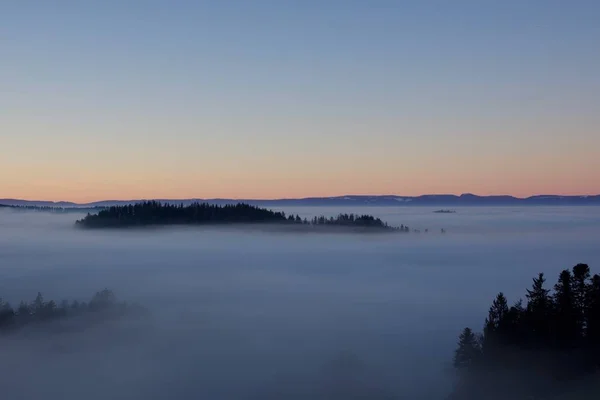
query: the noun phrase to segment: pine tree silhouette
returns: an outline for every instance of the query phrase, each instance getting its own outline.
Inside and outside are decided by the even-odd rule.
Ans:
[[[471,329],[466,327],[459,336],[458,347],[455,352],[453,363],[454,366],[459,369],[465,369],[470,367],[477,361],[481,354],[481,350],[476,336]]]

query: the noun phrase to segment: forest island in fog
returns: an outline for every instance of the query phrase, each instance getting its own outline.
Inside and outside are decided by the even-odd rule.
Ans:
[[[379,218],[369,215],[340,214],[336,217],[316,216],[310,220],[306,218],[302,219],[299,215],[287,215],[283,212],[278,212],[243,203],[229,204],[223,206],[205,203],[194,203],[187,206],[163,203],[156,201],[148,201],[131,205],[115,206],[100,210],[97,214],[88,214],[82,219],[77,221],[75,225],[86,228],[114,228],[171,225],[216,225],[257,224],[274,224],[310,228],[340,228],[370,232],[410,232],[409,228],[403,225],[396,227],[390,226]]]

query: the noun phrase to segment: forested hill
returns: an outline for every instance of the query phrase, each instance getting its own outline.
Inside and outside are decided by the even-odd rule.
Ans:
[[[585,399],[600,398],[597,385],[588,385],[595,392],[568,397],[573,389],[581,388],[581,382],[597,381],[600,368],[600,274],[592,275],[588,264],[577,264],[572,270],[564,269],[552,289],[546,287],[544,274],[540,273],[533,281],[532,287],[526,290],[525,301],[519,300],[511,306],[503,293],[499,293],[490,307],[488,316],[483,325],[483,332],[479,334],[466,327],[460,336],[454,359],[454,365],[459,373],[459,384],[451,400],[482,399],[552,399],[556,398]]]
[[[186,206],[160,203],[156,201],[150,201],[132,205],[114,206],[102,210],[95,214],[90,214],[75,223],[79,226],[89,228],[108,228],[135,227],[157,225],[212,225],[235,224],[279,224],[292,225],[300,227],[338,227],[367,229],[371,231],[393,231],[408,232],[409,230],[407,226],[392,227],[378,218],[368,215],[341,214],[334,218],[316,217],[311,220],[303,219],[297,215],[287,215],[283,212],[278,212],[242,203],[221,206],[204,203],[196,203]]]

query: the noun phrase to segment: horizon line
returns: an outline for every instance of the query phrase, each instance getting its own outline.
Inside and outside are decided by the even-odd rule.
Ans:
[[[240,201],[281,201],[300,200],[323,199],[337,199],[347,197],[385,197],[408,198],[416,198],[428,196],[454,196],[458,197],[465,196],[488,197],[509,197],[517,199],[527,199],[537,197],[549,196],[554,197],[589,197],[600,196],[600,193],[590,194],[536,194],[522,197],[508,194],[497,194],[481,195],[469,192],[459,193],[428,193],[417,195],[377,194],[347,194],[328,196],[291,197],[269,198],[247,198],[225,197],[191,197],[179,198],[157,197],[144,197],[129,199],[104,199],[80,202],[67,200],[36,200],[20,198],[12,198],[8,197],[0,199],[0,205],[2,201],[17,201],[36,202],[59,203],[69,203],[81,205],[104,202],[124,202],[147,201],[187,201],[191,200],[208,201],[221,201],[225,200]]]

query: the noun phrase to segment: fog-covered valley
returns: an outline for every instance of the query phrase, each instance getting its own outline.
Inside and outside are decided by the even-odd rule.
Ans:
[[[147,318],[124,320],[52,334],[41,328],[27,329],[0,338],[0,384],[7,399],[167,399],[294,399],[400,398],[419,399],[443,399],[453,385],[451,361],[458,333],[466,326],[480,327],[495,294],[503,290],[511,302],[522,296],[532,277],[542,270],[552,277],[581,261],[600,268],[600,207],[541,207],[457,208],[456,214],[438,214],[428,207],[368,208],[357,209],[315,208],[290,208],[283,211],[306,217],[352,212],[373,214],[392,225],[406,224],[421,234],[389,235],[271,232],[263,229],[199,228],[89,231],[73,227],[77,215],[0,210],[0,296],[15,305],[22,299],[32,300],[39,291],[51,299],[87,299],[96,291],[108,287],[122,300],[141,303],[152,311]]]

